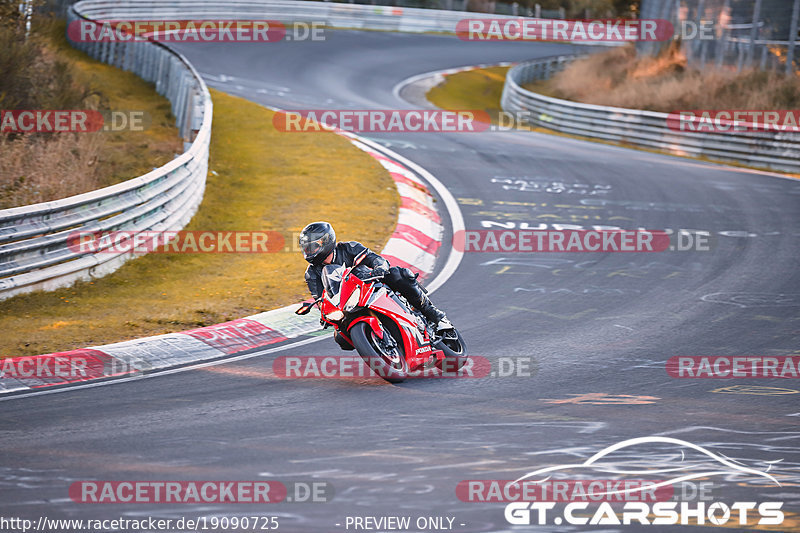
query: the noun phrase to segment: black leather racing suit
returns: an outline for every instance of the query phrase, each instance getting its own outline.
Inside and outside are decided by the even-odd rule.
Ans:
[[[355,241],[337,243],[331,263],[337,265],[352,266],[356,257],[365,250],[369,251],[358,268],[364,267],[369,269],[382,268],[388,272],[382,281],[390,288],[405,297],[407,301],[431,320],[436,321],[435,313],[439,312],[431,303],[424,291],[417,281],[415,275],[408,269],[395,266],[390,268],[389,262],[378,254],[373,252],[360,243]],[[323,264],[318,265],[310,264],[305,273],[305,280],[310,292],[316,300],[323,294],[322,274]],[[354,348],[337,335],[336,340],[339,345],[347,349]],[[367,271],[364,277],[369,277],[369,272]]]
[[[389,263],[379,255],[373,252],[360,243],[355,241],[348,242],[338,242],[333,253],[334,255],[331,264],[351,267],[357,255],[368,249],[368,254],[360,264],[371,269],[381,267],[389,271]],[[305,280],[310,291],[315,299],[321,297],[323,293],[322,270],[325,265],[321,264],[318,265],[310,264],[305,273]]]

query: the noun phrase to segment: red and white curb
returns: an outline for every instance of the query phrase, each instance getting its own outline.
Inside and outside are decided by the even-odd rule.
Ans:
[[[339,134],[349,138],[353,144],[373,157],[387,170],[394,181],[401,199],[397,223],[394,231],[381,253],[393,266],[407,267],[418,273],[422,279],[430,276],[434,269],[444,230],[432,196],[427,187],[419,177],[406,166],[388,157],[362,142],[353,134],[343,132]]]
[[[131,376],[211,360],[225,358],[235,354],[281,342],[320,330],[318,318],[315,314],[300,316],[293,314],[299,303],[224,323],[182,332],[155,336],[105,345],[43,355],[0,359],[0,393],[22,393],[89,381]],[[391,174],[401,198],[396,228],[381,253],[393,265],[411,268],[424,279],[433,272],[444,231],[433,197],[422,179],[405,164],[379,151],[353,133],[339,132],[360,149],[371,155]]]

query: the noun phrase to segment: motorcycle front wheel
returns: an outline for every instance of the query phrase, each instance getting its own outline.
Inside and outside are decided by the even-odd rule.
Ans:
[[[442,337],[439,341],[434,343],[434,347],[442,351],[445,355],[445,359],[446,363],[440,361],[437,365],[441,369],[444,364],[448,372],[457,371],[466,365],[469,357],[467,353],[466,343],[460,333],[455,329],[442,331]]]
[[[408,375],[408,366],[404,355],[396,343],[392,346],[378,337],[366,322],[358,322],[350,331],[350,336],[359,354],[372,371],[380,377],[391,383],[402,383]],[[383,329],[384,336],[391,335],[387,330]]]

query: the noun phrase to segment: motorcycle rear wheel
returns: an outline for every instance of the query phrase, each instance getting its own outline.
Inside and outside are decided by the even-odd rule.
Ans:
[[[392,349],[387,348],[375,334],[371,327],[366,322],[358,322],[350,331],[351,339],[359,354],[372,371],[380,377],[391,383],[402,383],[408,375],[408,365],[404,355],[397,345]],[[387,336],[391,334],[383,328],[383,334]]]

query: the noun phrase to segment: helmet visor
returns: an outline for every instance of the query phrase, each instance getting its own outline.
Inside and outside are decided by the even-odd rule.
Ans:
[[[300,248],[302,248],[304,254],[309,255],[313,255],[318,252],[322,249],[322,239],[318,239],[315,241],[304,242],[300,241]]]
[[[321,250],[323,246],[324,237],[313,241],[305,241],[301,238],[300,242],[300,246],[305,256],[308,257],[313,256]]]
[[[299,240],[299,244],[303,253],[305,258],[312,258],[323,252],[324,254],[324,247],[332,241],[331,235],[325,234],[318,237],[315,235],[310,236],[306,235],[301,236]]]

